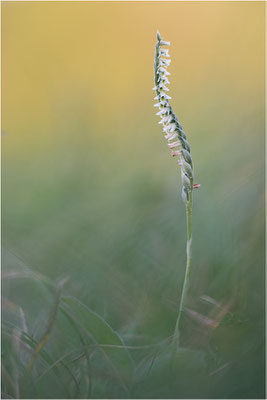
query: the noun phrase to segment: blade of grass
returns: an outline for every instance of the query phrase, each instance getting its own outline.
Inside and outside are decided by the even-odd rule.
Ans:
[[[127,386],[126,382],[133,373],[133,362],[128,352],[124,347],[122,340],[119,336],[104,319],[81,303],[76,299],[72,297],[63,297],[60,308],[74,325],[79,333],[90,339],[103,355],[123,387],[127,391]],[[113,348],[104,349],[101,345],[102,342],[111,344]],[[122,346],[119,348],[115,349],[114,346]]]

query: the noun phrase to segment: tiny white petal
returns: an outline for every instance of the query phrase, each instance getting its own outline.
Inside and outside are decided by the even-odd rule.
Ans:
[[[170,124],[170,128],[169,132],[171,133],[175,131],[176,127],[176,125],[174,124]]]
[[[166,132],[171,134],[175,131],[176,127],[175,124],[171,123],[169,123],[167,127],[168,129],[167,128]]]
[[[174,134],[170,136],[170,134],[165,135],[165,138],[169,141],[173,140],[173,139],[178,137],[178,134],[175,132]]]
[[[164,73],[167,74],[168,72],[165,68],[160,66],[157,71],[160,73]]]
[[[171,61],[172,60],[159,59],[159,63],[158,64],[159,66],[168,67],[170,65]]]
[[[169,122],[172,117],[168,116],[164,116],[166,117],[162,117],[162,119],[159,123],[159,124],[163,123],[166,124],[164,123],[169,124]]]
[[[167,126],[163,128],[163,131],[169,134],[169,126]]]
[[[154,107],[159,107],[161,110],[165,108],[165,104],[161,102],[156,104],[155,103]]]
[[[170,42],[168,41],[164,41],[160,40],[160,44],[161,46],[164,45],[170,46]]]
[[[159,65],[165,65],[167,67],[170,65],[171,61],[171,60],[160,59],[159,61]]]
[[[163,98],[166,99],[171,99],[171,97],[164,93],[160,93],[162,94],[160,96],[161,100],[163,100]]]
[[[170,148],[171,149],[178,147],[182,146],[180,145],[182,144],[178,141],[170,143],[168,143],[168,145]]]
[[[159,98],[159,101],[165,103],[169,100],[167,99],[170,99],[170,95],[169,97],[166,93],[163,92],[163,94],[162,92]]]
[[[165,84],[170,84],[170,82],[167,77],[165,77],[162,79],[162,83]]]
[[[162,80],[163,77],[171,75],[167,70],[162,67],[159,67],[165,71],[159,71],[159,74]]]
[[[163,90],[168,91],[170,90],[163,84],[162,83],[159,87],[159,91],[165,91]]]
[[[179,151],[172,151],[171,153],[173,157],[176,156],[180,156],[181,154],[181,152]]]
[[[159,116],[166,114],[166,112],[169,112],[169,108],[165,107],[159,111],[156,115],[161,115]]]
[[[169,123],[172,118],[172,117],[168,115],[166,116],[162,116],[162,120],[165,124],[166,122],[166,127],[167,127]]]
[[[160,47],[159,53],[160,57],[161,55],[165,57],[170,57],[169,53],[169,49],[161,49]]]

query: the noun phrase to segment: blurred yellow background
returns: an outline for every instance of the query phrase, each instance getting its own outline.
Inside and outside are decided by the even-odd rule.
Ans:
[[[131,120],[141,119],[146,123],[153,118],[152,100],[154,47],[157,28],[164,37],[171,41],[171,92],[174,106],[191,136],[198,136],[198,124],[213,117],[215,106],[220,107],[219,117],[226,120],[241,118],[240,111],[245,109],[244,118],[255,109],[259,95],[263,99],[264,49],[264,2],[50,2],[2,2],[2,54],[3,130],[10,134],[9,140],[12,144],[12,153],[25,148],[38,151],[52,139],[55,131],[64,129],[70,124],[82,120],[85,125],[84,137],[88,136],[87,125],[95,126],[95,134],[116,143],[110,133],[110,126],[121,131],[126,142],[133,140],[122,125],[131,124]],[[219,135],[215,130],[211,135]]]

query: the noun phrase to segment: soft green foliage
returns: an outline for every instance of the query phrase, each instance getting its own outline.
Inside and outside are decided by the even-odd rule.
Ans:
[[[262,398],[264,394],[264,260],[262,184],[261,162],[250,163],[246,171],[253,179],[248,181],[243,176],[244,167],[243,156],[262,153],[258,147],[243,149],[244,155],[228,154],[232,166],[223,164],[220,149],[214,150],[218,166],[215,178],[211,172],[207,173],[206,158],[197,157],[203,187],[210,189],[196,194],[193,234],[199,238],[195,240],[193,270],[181,335],[181,351],[173,377],[166,368],[170,341],[173,331],[184,274],[185,219],[182,200],[176,208],[177,188],[173,186],[178,171],[166,161],[166,152],[159,139],[158,151],[162,160],[162,170],[157,168],[158,160],[151,161],[148,168],[145,160],[141,165],[120,170],[119,153],[115,151],[108,158],[109,170],[100,165],[89,177],[81,173],[84,163],[90,172],[97,160],[92,156],[81,161],[82,153],[61,144],[60,157],[68,150],[76,161],[75,173],[70,169],[67,177],[62,176],[60,169],[48,170],[44,178],[34,179],[38,164],[46,166],[46,160],[30,160],[20,178],[24,183],[20,186],[10,186],[4,193],[3,306],[3,396],[31,398],[150,398],[186,398]],[[126,382],[128,394],[106,358],[87,332],[89,317],[70,310],[74,320],[61,310],[68,309],[62,300],[66,295],[75,297],[88,307],[81,306],[86,314],[89,307],[108,323],[118,333],[125,345],[137,347],[127,349],[136,366],[133,378],[130,371]],[[47,329],[54,307],[58,283],[52,283],[65,276],[70,277],[62,289],[62,296],[50,336],[33,364],[31,371],[27,370],[34,351]],[[28,190],[33,191],[38,191],[38,203],[34,198],[23,202]],[[18,354],[13,334],[22,331]],[[127,356],[117,368],[123,376]],[[17,178],[4,168],[4,172],[12,183]],[[23,314],[28,333],[23,332]],[[116,352],[122,350],[113,348],[114,358],[118,362]],[[92,144],[92,153],[97,151],[97,144]],[[156,133],[153,124],[150,135]],[[113,332],[107,339],[109,346]],[[172,177],[166,179],[167,170]],[[105,339],[101,328],[101,341]],[[232,141],[233,148],[239,145]]]
[[[41,310],[49,312],[49,298],[54,297],[54,303],[51,308],[47,324],[42,324],[43,315],[35,315],[36,322],[41,329],[39,339],[35,340],[31,327],[27,327],[24,314],[18,305],[11,303],[5,304],[4,311],[3,335],[5,346],[5,351],[3,355],[4,385],[3,392],[13,397],[39,398],[41,391],[47,386],[52,397],[75,398],[104,397],[107,390],[113,393],[113,397],[128,395],[134,371],[134,364],[121,338],[101,317],[74,298],[59,295],[62,284],[55,287],[51,284],[52,292],[41,297]],[[21,287],[33,293],[31,286],[33,281],[39,291],[39,301],[42,290],[42,282],[34,273],[22,272],[9,279],[15,280],[22,280]],[[47,346],[48,352],[43,348]]]

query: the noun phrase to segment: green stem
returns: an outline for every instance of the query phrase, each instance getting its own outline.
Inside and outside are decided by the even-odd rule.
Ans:
[[[188,202],[186,205],[187,227],[187,244],[186,248],[187,256],[187,261],[185,275],[179,309],[175,328],[174,333],[172,345],[173,346],[172,353],[172,360],[174,360],[179,344],[180,328],[185,305],[188,288],[190,274],[191,266],[191,261],[192,257],[191,253],[192,241],[192,194],[193,193],[189,192],[189,197]]]

